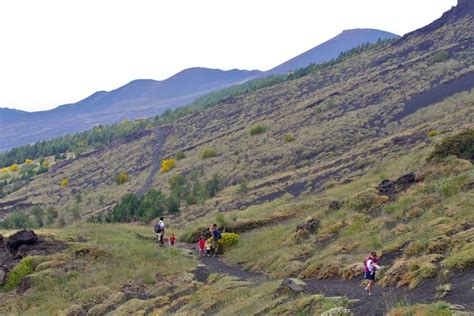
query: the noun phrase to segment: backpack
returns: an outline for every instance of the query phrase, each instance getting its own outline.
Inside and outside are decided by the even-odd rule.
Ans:
[[[161,223],[162,222],[158,222],[155,226],[154,229],[155,233],[162,233],[163,229]]]

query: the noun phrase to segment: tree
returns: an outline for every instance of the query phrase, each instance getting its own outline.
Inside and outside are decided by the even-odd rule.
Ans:
[[[44,225],[43,217],[44,215],[44,210],[38,206],[35,206],[32,210],[31,212],[34,219],[36,223],[39,227],[43,227]]]

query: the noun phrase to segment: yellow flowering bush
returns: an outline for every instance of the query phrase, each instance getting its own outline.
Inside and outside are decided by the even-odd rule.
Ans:
[[[23,162],[27,165],[28,165],[34,162],[32,161],[34,160],[28,159],[27,159]]]
[[[218,241],[218,245],[220,249],[224,249],[228,248],[237,244],[240,236],[238,235],[240,234],[232,233],[222,233],[221,236],[222,238]],[[210,243],[212,242],[212,237],[208,239],[207,242]]]
[[[51,165],[50,164],[49,161],[45,160],[42,162],[42,167],[47,168]]]
[[[18,164],[12,164],[9,168],[10,171],[18,171],[19,169],[19,168]]]
[[[61,187],[65,187],[68,186],[69,182],[69,180],[67,179],[62,179],[60,183]]]
[[[161,172],[167,172],[173,168],[175,167],[175,160],[173,159],[166,159],[162,161],[161,168]]]
[[[125,183],[129,181],[129,175],[125,172],[123,171],[121,172],[117,175],[116,180],[117,184],[120,184],[118,185]]]
[[[0,173],[4,173],[8,172],[9,168],[8,170],[8,167],[5,167],[0,169]]]

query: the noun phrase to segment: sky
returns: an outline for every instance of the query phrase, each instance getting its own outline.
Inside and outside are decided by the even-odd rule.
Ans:
[[[19,0],[0,0],[0,106],[31,111],[47,110],[63,104],[76,102],[99,90],[109,91],[136,79],[150,79],[163,80],[186,68],[199,66],[226,70],[235,68],[267,70],[335,36],[345,29],[360,28],[376,28],[401,35],[428,24],[457,3],[457,0],[245,0]]]

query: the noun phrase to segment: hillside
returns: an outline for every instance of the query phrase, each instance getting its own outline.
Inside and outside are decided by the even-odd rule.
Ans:
[[[99,91],[76,103],[59,106],[52,110],[37,112],[25,112],[0,109],[1,124],[0,129],[0,151],[8,149],[13,147],[88,129],[100,124],[109,124],[128,119],[145,118],[188,103],[200,96],[214,90],[244,81],[259,75],[259,71],[230,70],[224,71],[216,69],[198,68],[189,68],[163,81],[149,80],[135,80],[123,86],[109,92]],[[21,134],[16,133],[19,129],[23,130]]]
[[[393,39],[400,37],[392,33],[374,29],[352,29],[343,31],[342,33],[327,41],[321,44],[316,46],[301,54],[265,72],[267,74],[280,74],[306,67],[312,63],[322,63],[337,58],[341,53],[363,44],[370,43],[374,43],[380,40]]]
[[[0,199],[0,215],[12,229],[27,225],[48,227],[45,232],[68,244],[68,250],[32,263],[32,286],[20,297],[11,292],[1,294],[0,311],[7,313],[35,312],[37,306],[52,306],[50,298],[70,286],[76,290],[57,298],[58,310],[66,311],[73,304],[75,311],[124,314],[130,311],[147,313],[274,314],[321,314],[337,307],[347,315],[385,314],[394,315],[449,315],[474,311],[472,284],[474,261],[472,244],[474,221],[472,130],[474,126],[474,9],[471,1],[460,0],[458,5],[432,24],[392,42],[382,44],[325,67],[312,69],[307,75],[227,99],[209,108],[115,141],[105,147],[53,165],[48,172],[34,177],[31,182]],[[197,262],[186,244],[156,252],[151,249],[151,219],[162,213],[181,242],[194,242],[214,221],[223,229],[240,234],[238,242],[224,252],[222,263]],[[381,254],[382,269],[374,297],[364,296],[360,285],[361,261],[368,252],[374,250]],[[306,290],[295,293],[283,285],[288,277],[302,280]],[[108,261],[120,266],[126,277],[104,271]],[[148,267],[146,263],[150,257],[157,261],[160,257],[169,269],[165,272],[155,265]],[[77,278],[89,270],[98,274],[100,289],[88,278]],[[445,143],[451,139],[455,144],[464,138],[462,155]],[[19,175],[19,171],[6,170],[1,176],[5,181]],[[118,262],[118,253],[126,250],[130,254],[122,267]],[[174,165],[164,169],[163,159],[173,159]],[[73,270],[74,258],[82,258]],[[149,227],[139,226],[137,221],[144,221]],[[132,222],[118,225],[114,221]],[[159,292],[163,283],[166,290]]]
[[[74,132],[86,130],[100,124],[109,124],[131,119],[150,117],[189,103],[213,91],[249,80],[283,73],[305,67],[311,64],[317,64],[337,58],[341,54],[363,44],[373,43],[385,39],[396,38],[396,35],[386,32],[368,29],[347,30],[336,37],[266,72],[239,70],[235,69],[227,71],[197,67],[184,70],[163,81],[149,80],[135,80],[110,92],[99,91],[76,103],[59,106],[53,110],[37,112],[27,112],[0,108],[0,151]],[[19,128],[24,131],[20,135],[16,132]]]

